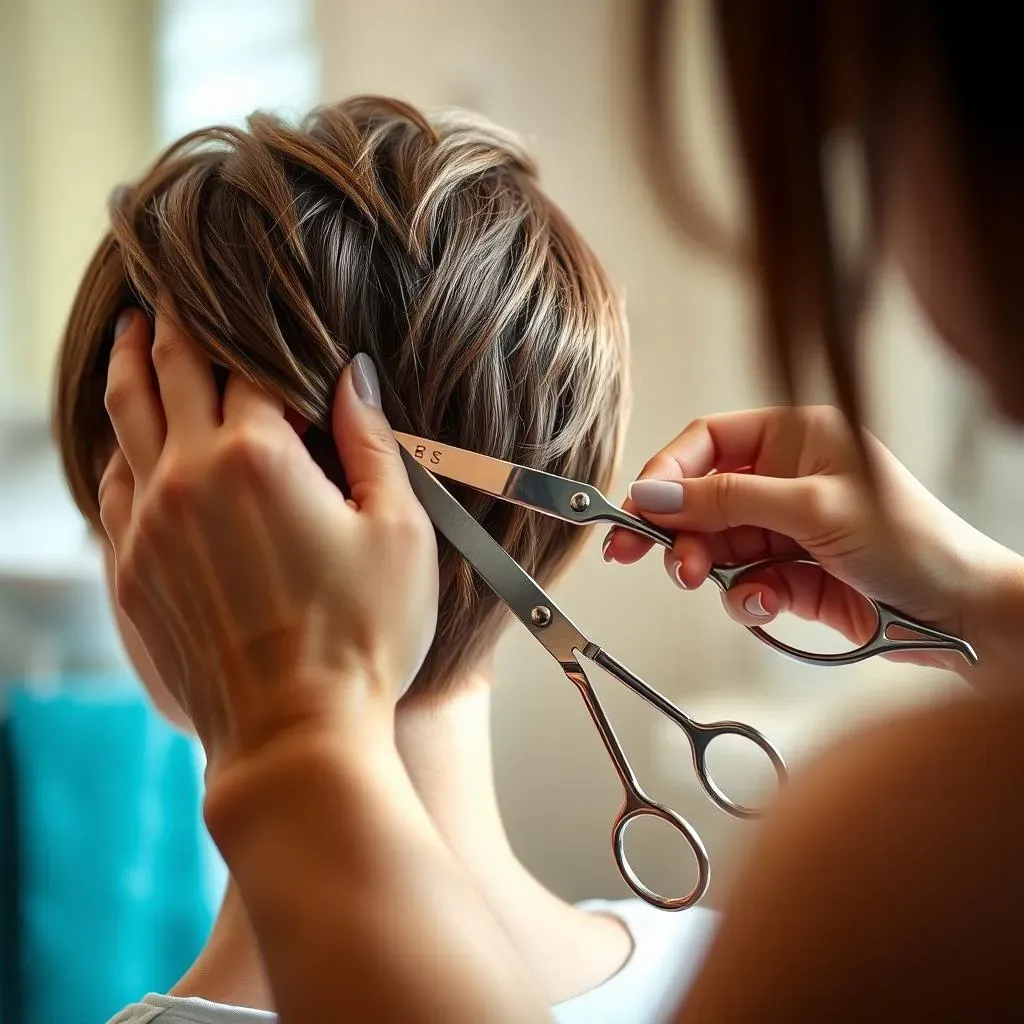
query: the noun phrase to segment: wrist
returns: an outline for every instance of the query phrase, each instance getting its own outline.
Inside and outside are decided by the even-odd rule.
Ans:
[[[394,701],[388,688],[357,674],[325,671],[265,679],[253,685],[240,684],[243,700],[232,699],[230,695],[218,729],[201,731],[200,735],[207,757],[206,784],[208,790],[215,787],[221,776],[232,775],[266,759],[305,749],[325,752],[329,748],[365,747],[386,743],[394,734]]]
[[[332,679],[311,684],[306,679],[288,687],[288,698],[274,706],[262,703],[258,714],[236,724],[234,740],[220,749],[208,750],[204,812],[209,831],[218,845],[231,842],[238,831],[244,831],[255,819],[278,813],[280,806],[315,787],[332,786],[348,791],[376,773],[388,772],[401,763],[394,741],[394,706],[369,687],[353,687],[347,679]],[[310,698],[310,694],[333,692],[339,697],[326,702]]]
[[[369,742],[366,734],[357,743],[329,732],[293,731],[245,757],[224,764],[208,783],[204,804],[206,826],[233,874],[238,874],[238,859],[244,858],[254,840],[275,833],[319,834],[326,818],[344,819],[347,814],[360,813],[367,798],[400,784],[404,768],[392,738],[381,736],[379,742]]]
[[[966,638],[974,645],[979,658],[978,666],[964,668],[960,674],[973,685],[984,685],[989,681],[1004,680],[1019,671],[1024,658],[1024,558],[1007,550],[1004,556],[994,562],[978,567],[972,575],[970,594],[965,600],[964,622]]]

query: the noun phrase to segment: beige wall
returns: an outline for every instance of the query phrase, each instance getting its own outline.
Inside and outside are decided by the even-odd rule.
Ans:
[[[104,202],[113,184],[139,170],[152,147],[151,1],[141,0],[0,0],[0,75],[0,126],[4,134],[0,191],[8,205],[0,214],[0,229],[6,236],[7,293],[0,331],[12,377],[0,399],[37,409],[46,406],[53,357],[70,301],[90,251],[104,228]]]

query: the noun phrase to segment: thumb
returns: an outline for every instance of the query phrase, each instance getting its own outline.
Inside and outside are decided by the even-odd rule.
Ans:
[[[381,395],[378,375],[372,359],[364,353],[357,353],[342,376],[336,392],[332,413],[333,436],[353,500],[361,508],[411,495],[407,474],[396,441],[389,424],[381,409]]]
[[[753,526],[779,533],[800,542],[802,538],[819,533],[822,527],[823,491],[828,484],[823,478],[782,478],[743,473],[714,473],[707,476],[688,479],[684,482],[646,479],[634,482],[629,491],[629,504],[653,523],[677,531],[713,533],[740,526]]]

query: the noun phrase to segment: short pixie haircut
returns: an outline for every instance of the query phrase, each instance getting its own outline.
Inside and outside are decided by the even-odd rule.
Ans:
[[[379,367],[384,410],[394,428],[608,487],[617,465],[627,405],[627,334],[620,303],[593,252],[539,187],[535,165],[517,138],[472,115],[452,111],[428,119],[408,104],[378,97],[359,97],[315,111],[298,127],[261,112],[250,117],[247,130],[220,126],[192,133],[170,147],[136,184],[115,190],[109,205],[110,229],[92,259],[74,301],[59,359],[54,420],[68,480],[81,512],[98,525],[98,484],[113,441],[103,397],[115,319],[126,305],[171,314],[221,370],[241,374],[274,394],[311,424],[308,445],[324,448],[336,381],[355,352],[367,352]],[[413,689],[435,692],[457,682],[490,651],[504,622],[503,607],[452,548],[441,539],[438,633]],[[575,552],[585,532],[468,491],[457,496],[524,567],[542,581],[550,581]]]

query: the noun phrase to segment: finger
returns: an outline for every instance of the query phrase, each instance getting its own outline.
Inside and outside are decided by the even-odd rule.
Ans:
[[[177,441],[196,439],[220,425],[220,405],[212,365],[202,350],[165,316],[157,316],[152,356],[169,437]]]
[[[800,545],[787,536],[757,527],[743,525],[713,533],[677,531],[674,546],[677,555],[682,556],[683,545],[700,545],[710,556],[707,564],[737,564],[785,553],[794,553],[801,550]],[[628,564],[636,562],[650,550],[652,543],[641,536],[623,528],[613,528],[605,539],[603,551],[605,560]],[[693,580],[687,575],[687,585],[692,586],[699,585],[703,578]]]
[[[755,562],[784,554],[804,554],[802,547],[788,536],[758,527],[742,525],[716,533],[693,535],[702,539],[710,550],[712,561],[718,565],[738,565]]]
[[[824,476],[785,478],[731,472],[687,480],[684,484],[673,481],[651,480],[634,483],[631,492],[632,501],[644,518],[664,528],[694,532],[714,533],[741,526],[752,526],[778,533],[802,543],[809,537],[819,537],[827,533],[830,523],[841,517],[843,497],[834,478]]]
[[[681,483],[687,477],[703,476],[713,468],[715,460],[715,448],[713,438],[707,427],[707,421],[701,420],[690,424],[680,435],[647,462],[638,477],[641,481],[647,478]],[[613,528],[607,535],[602,549],[604,559],[622,564],[632,564],[644,557],[655,545],[641,535],[622,529]],[[639,510],[629,495],[622,508],[636,515]]]
[[[726,611],[737,621],[746,626],[767,625],[782,614],[791,613],[804,620],[818,622],[838,632],[854,644],[862,644],[870,638],[877,624],[877,616],[872,605],[855,590],[838,580],[816,564],[793,562],[761,570],[739,581],[723,598]],[[762,607],[766,615],[759,615]]]
[[[735,621],[745,626],[764,626],[772,622],[780,612],[787,610],[789,596],[783,591],[777,590],[763,583],[740,583],[722,595],[722,601],[726,611]]]
[[[223,420],[226,425],[240,425],[246,422],[272,424],[279,427],[286,422],[284,405],[281,399],[238,374],[231,374],[226,385],[223,402]]]
[[[637,479],[657,479],[680,480],[704,476],[711,472],[733,472],[748,467],[758,468],[764,454],[770,451],[773,462],[780,462],[779,455],[797,457],[802,433],[798,428],[804,411],[784,406],[717,414],[693,421],[672,441],[647,462]],[[778,443],[788,437],[792,442],[781,450]]]
[[[146,483],[162,451],[165,433],[165,420],[155,383],[150,355],[151,333],[149,321],[139,309],[127,309],[119,315],[115,328],[115,338],[108,367],[105,406],[120,449],[123,453],[136,483],[141,487]]]
[[[602,554],[605,562],[615,562],[625,565],[633,564],[643,558],[655,544],[641,535],[626,529],[614,527],[607,532],[602,545]]]
[[[712,563],[709,546],[705,539],[695,536],[680,536],[672,549],[665,551],[663,558],[665,569],[673,583],[684,590],[693,590],[701,586],[706,579]]]
[[[109,540],[116,559],[123,546],[131,520],[134,491],[134,483],[131,471],[127,461],[121,450],[116,449],[101,478],[98,491],[98,497],[100,520]]]
[[[716,533],[691,533],[677,530],[674,545],[678,553],[680,544],[690,542],[703,544],[709,548],[711,560],[720,564],[733,564],[743,561],[749,561],[795,550],[799,548],[788,538],[754,527],[743,526]],[[605,538],[603,549],[605,560],[631,564],[637,561],[654,545],[643,536],[624,528],[613,527]]]
[[[692,422],[673,440],[647,462],[632,487],[623,508],[631,512],[649,511],[633,500],[633,488],[639,485],[638,494],[660,492],[662,501],[677,509],[671,489],[643,485],[644,481],[666,481],[682,485],[684,480],[727,472],[733,473],[759,467],[765,452],[770,452],[774,473],[791,476],[798,457],[801,432],[798,428],[803,411],[785,406],[712,415]],[[605,560],[629,564],[639,561],[653,545],[641,536],[619,529],[610,531],[603,548]]]
[[[379,380],[372,360],[362,352],[353,358],[339,382],[333,408],[333,435],[349,486],[351,497],[361,510],[374,504],[409,500],[412,495],[407,473],[397,442],[381,409]]]

